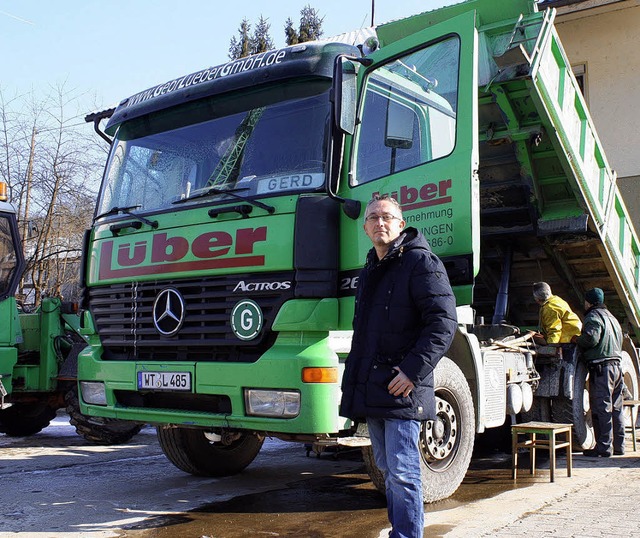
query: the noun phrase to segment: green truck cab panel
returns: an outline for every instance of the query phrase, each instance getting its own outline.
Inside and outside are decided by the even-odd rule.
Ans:
[[[477,36],[474,12],[468,12],[429,28],[420,30],[393,41],[370,55],[373,64],[360,70],[359,77],[362,88],[358,105],[358,123],[347,158],[340,193],[364,204],[375,194],[389,194],[399,201],[408,226],[414,226],[424,234],[433,249],[445,262],[459,304],[471,304],[473,279],[479,267],[477,115]],[[353,238],[341,243],[341,260],[350,267],[360,267],[371,244],[361,228],[362,220],[352,221],[343,216],[343,235]]]
[[[333,299],[311,300],[293,300],[284,304],[278,313],[274,322],[273,327],[273,331],[325,331],[338,329],[338,299]]]
[[[64,324],[66,318],[72,326],[77,326],[79,321],[73,318],[78,316],[62,315],[62,304],[60,299],[44,297],[40,306],[35,312],[20,314],[19,321],[22,329],[23,341],[16,347],[21,358],[16,365],[14,373],[15,380],[19,380],[21,390],[49,392],[56,389],[58,373],[62,364],[62,351],[58,346],[66,345],[59,339],[65,332]]]
[[[347,421],[339,418],[333,405],[326,406],[327,402],[338,402],[340,393],[337,383],[303,383],[301,379],[302,367],[327,367],[341,369],[337,355],[330,349],[327,337],[316,333],[305,336],[295,333],[281,333],[275,345],[256,362],[243,364],[202,362],[193,363],[181,362],[173,363],[122,361],[104,363],[90,347],[81,354],[79,379],[99,379],[106,384],[107,406],[81,405],[87,414],[133,420],[144,415],[147,422],[170,423],[216,428],[230,426],[251,430],[307,434],[334,432],[344,428]],[[280,389],[300,392],[302,405],[298,416],[286,419],[249,416],[245,413],[244,389]],[[137,382],[139,374],[162,371],[187,372],[192,375],[192,390],[188,392],[146,392],[138,390]]]

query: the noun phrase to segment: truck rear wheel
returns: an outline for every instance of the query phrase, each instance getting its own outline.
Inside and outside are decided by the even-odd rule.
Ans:
[[[424,501],[428,503],[435,502],[449,497],[455,492],[461,483],[468,469],[472,454],[475,434],[475,420],[472,396],[467,382],[461,370],[453,361],[445,357],[439,361],[434,373],[437,421],[423,421],[420,437],[422,482]],[[362,449],[363,457],[368,473],[377,489],[383,493],[385,492],[384,478],[375,463],[372,448],[369,446]]]
[[[562,397],[554,399],[552,403],[552,416],[553,422],[573,424],[573,447],[579,450],[589,449],[595,446],[595,438],[589,400],[588,383],[589,373],[583,361],[578,361],[574,377],[573,392],[574,396],[572,400]],[[628,353],[623,351],[621,365],[625,384],[634,399],[638,398],[639,390],[638,381],[634,366]],[[631,421],[630,415],[626,420]]]
[[[258,454],[265,439],[251,433],[233,434],[226,440],[216,441],[205,430],[161,425],[156,428],[159,443],[166,457],[177,467],[185,472],[193,475],[213,477],[230,476],[238,473],[248,466]]]
[[[117,419],[87,416],[81,413],[79,404],[77,384],[65,394],[66,410],[70,418],[70,424],[74,426],[77,434],[81,436],[86,440],[94,444],[101,445],[113,445],[126,443],[139,433],[142,427],[142,424],[135,422]]]
[[[520,422],[522,423],[531,421],[546,422],[551,422],[551,399],[546,397],[534,397],[533,403],[530,410],[521,412],[520,417]]]
[[[573,386],[573,398],[560,397],[552,399],[552,421],[558,423],[573,424],[572,438],[573,442],[573,448],[577,450],[583,450],[592,448],[595,444],[595,439],[589,401],[588,382],[589,372],[585,365],[582,361],[578,361],[575,370]]]
[[[56,415],[56,409],[44,403],[27,404],[21,403],[16,403],[10,407],[0,411],[0,432],[12,437],[23,437],[33,435],[47,427]]]

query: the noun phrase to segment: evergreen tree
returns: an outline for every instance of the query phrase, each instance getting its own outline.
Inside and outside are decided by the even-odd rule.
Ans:
[[[250,53],[255,54],[268,51],[275,48],[274,42],[269,33],[270,25],[267,20],[261,15],[250,41]]]
[[[293,21],[288,17],[285,26],[285,39],[286,45],[294,45],[299,42],[299,38],[298,33],[293,26]]]
[[[322,24],[324,17],[320,17],[317,9],[311,7],[308,3],[300,12],[300,24],[298,32],[298,39],[300,43],[319,39],[323,35]]]
[[[269,33],[271,24],[261,15],[252,34],[251,25],[246,17],[244,18],[238,30],[238,37],[234,36],[230,39],[229,56],[232,60],[274,49],[275,45],[273,40]],[[284,29],[286,46],[319,39],[323,35],[322,24],[324,18],[319,16],[319,11],[308,4],[300,11],[299,29],[295,28],[291,18],[287,18]]]
[[[229,49],[229,58],[233,60],[251,55],[251,39],[250,34],[251,26],[248,20],[244,17],[238,30],[239,38],[238,40],[234,35],[231,39]]]

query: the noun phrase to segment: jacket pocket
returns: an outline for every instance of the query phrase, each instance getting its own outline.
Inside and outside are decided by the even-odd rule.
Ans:
[[[368,407],[408,408],[412,405],[410,397],[398,396],[394,396],[389,393],[388,385],[397,373],[390,365],[378,362],[374,362],[369,372],[369,376],[366,385],[366,391],[365,402]]]

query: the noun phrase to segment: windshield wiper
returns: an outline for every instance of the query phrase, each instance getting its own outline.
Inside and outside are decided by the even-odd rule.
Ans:
[[[238,191],[244,191],[249,190],[248,187],[231,189],[221,189],[217,187],[210,187],[203,191],[186,198],[180,199],[171,203],[175,204],[179,204],[199,198],[214,195],[227,195],[243,201],[265,210],[270,214],[274,213],[275,207],[268,205],[256,200],[249,199],[237,194]]]
[[[106,216],[114,215],[119,213],[123,213],[134,218],[141,222],[146,224],[154,229],[158,227],[158,221],[152,221],[143,217],[132,212],[132,210],[137,209],[141,207],[141,205],[137,205],[122,207],[115,206],[107,211],[96,216],[93,220],[94,222],[99,219]]]

